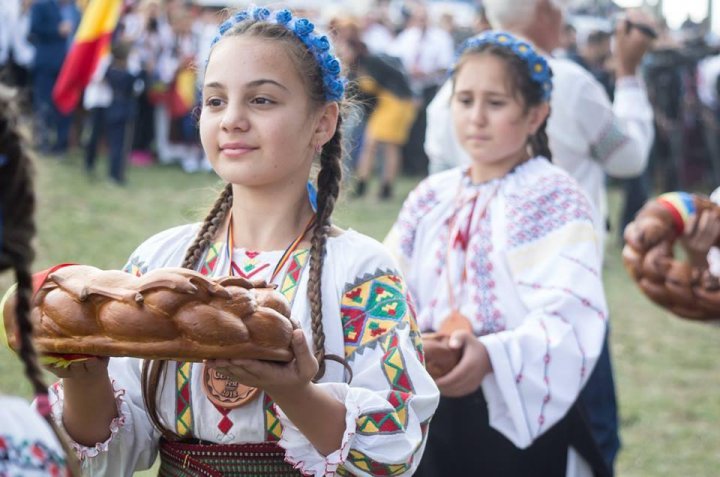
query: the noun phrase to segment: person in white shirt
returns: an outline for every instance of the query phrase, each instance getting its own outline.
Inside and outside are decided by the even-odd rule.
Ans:
[[[532,41],[547,59],[553,71],[554,88],[550,103],[552,113],[548,121],[548,135],[554,163],[567,171],[581,186],[593,207],[593,220],[602,252],[606,227],[607,210],[605,184],[605,174],[617,177],[639,176],[645,168],[653,138],[653,112],[643,85],[637,75],[638,67],[649,44],[649,39],[636,29],[619,28],[616,34],[614,56],[618,67],[615,98],[612,104],[601,85],[585,70],[570,60],[551,57],[550,53],[559,46],[563,23],[562,7],[559,0],[485,0],[486,13],[492,25],[518,34]],[[596,439],[608,463],[612,465],[620,445],[617,429],[617,414],[613,379],[607,344],[581,398],[587,409]],[[428,125],[426,133],[425,149],[430,161],[430,172],[434,173],[461,164],[469,164],[470,160],[459,144],[452,127],[450,108],[451,85],[448,80],[428,107]],[[639,12],[630,12],[633,21],[641,21]]]

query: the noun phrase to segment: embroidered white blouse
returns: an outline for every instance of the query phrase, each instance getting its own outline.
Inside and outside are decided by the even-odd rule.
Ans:
[[[206,441],[228,444],[275,441],[286,450],[286,460],[308,475],[325,475],[346,470],[357,475],[411,475],[418,463],[424,447],[427,426],[440,398],[437,388],[424,368],[420,340],[413,309],[408,302],[404,283],[393,260],[379,243],[354,231],[329,238],[322,278],[323,317],[327,353],[346,357],[354,375],[350,384],[343,366],[333,361],[326,361],[326,373],[319,385],[347,407],[346,428],[340,449],[323,457],[286,417],[263,395],[245,406],[222,413],[210,402],[201,388],[202,364],[193,364],[188,386],[190,407],[176,412],[177,391],[183,384],[174,364],[170,366],[160,397],[160,417],[170,428]],[[91,448],[76,445],[86,475],[111,476],[130,476],[134,471],[151,467],[157,455],[159,434],[150,423],[140,391],[141,359],[112,358],[108,369],[115,386],[119,417],[112,423],[110,439]],[[134,252],[126,268],[129,273],[141,274],[156,268],[180,265],[185,251],[199,229],[197,224],[170,229],[149,239]],[[279,290],[292,299],[292,317],[301,324],[312,344],[309,304],[306,298],[309,267],[304,266],[308,258],[308,249],[294,253],[278,280]],[[233,257],[241,276],[253,279],[268,279],[283,251],[257,253],[235,248]],[[215,276],[228,275],[229,265],[225,245],[218,242],[209,252],[200,271]],[[54,386],[53,408],[56,418],[61,419],[63,393],[61,386]]]
[[[452,289],[461,312],[471,320],[476,334],[487,348],[494,371],[483,380],[482,389],[488,404],[490,424],[519,447],[525,447],[564,416],[579,394],[600,353],[607,320],[607,310],[600,273],[601,260],[593,227],[592,210],[578,184],[563,171],[543,158],[534,158],[520,165],[505,177],[480,184],[472,184],[466,169],[454,169],[430,176],[411,193],[386,241],[386,246],[399,258],[412,297],[417,306],[419,324],[422,331],[437,329],[450,312],[447,273],[451,274]],[[458,224],[452,230],[467,231],[460,238],[454,233],[452,249],[447,253],[453,216]],[[464,287],[460,285],[463,267],[467,277]],[[461,247],[465,239],[467,252]]]
[[[653,112],[645,89],[638,78],[624,78],[617,81],[614,99],[612,103],[603,88],[591,74],[572,61],[562,58],[547,58],[553,73],[553,91],[550,102],[552,112],[549,117],[547,130],[554,163],[568,172],[582,187],[592,204],[596,229],[602,246],[606,232],[607,202],[604,176],[623,178],[639,176],[645,169],[654,137]],[[428,123],[424,148],[430,159],[430,174],[453,167],[469,165],[470,158],[458,142],[451,119],[450,103],[452,92],[451,80],[447,80],[428,107]]]
[[[0,395],[0,477],[65,477],[67,472],[65,454],[57,438],[46,421],[22,399],[12,396]]]

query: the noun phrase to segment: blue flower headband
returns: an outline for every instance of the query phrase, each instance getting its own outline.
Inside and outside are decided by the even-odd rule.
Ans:
[[[244,21],[249,20],[255,22],[266,22],[284,26],[296,36],[307,48],[313,55],[321,70],[325,92],[325,98],[329,101],[339,101],[344,95],[346,80],[341,75],[341,65],[338,59],[332,54],[330,42],[326,35],[322,35],[317,32],[313,23],[305,18],[294,18],[289,10],[283,9],[272,12],[268,9],[263,7],[252,7],[236,13],[230,18],[221,24],[219,28],[219,34],[213,39],[211,46],[215,45],[232,27]]]
[[[545,58],[537,53],[530,44],[517,38],[507,32],[487,31],[465,41],[458,50],[457,55],[458,60],[466,50],[479,47],[485,45],[495,45],[508,48],[527,64],[530,74],[531,79],[543,88],[543,100],[549,100],[552,90],[552,72]],[[451,69],[454,71],[458,63]]]

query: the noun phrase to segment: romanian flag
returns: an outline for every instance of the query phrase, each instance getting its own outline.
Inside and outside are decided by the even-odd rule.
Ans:
[[[52,93],[53,100],[59,111],[65,114],[70,113],[77,105],[84,89],[90,81],[95,70],[103,57],[109,53],[111,38],[116,27],[122,10],[123,0],[90,0],[84,12],[72,45],[66,57]]]

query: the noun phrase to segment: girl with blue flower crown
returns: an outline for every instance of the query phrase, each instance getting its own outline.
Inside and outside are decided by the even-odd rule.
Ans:
[[[147,240],[132,255],[125,270],[139,275],[158,267],[183,266],[211,276],[233,275],[275,284],[291,304],[292,318],[301,325],[292,336],[293,362],[282,364],[243,359],[209,360],[204,363],[145,361],[129,358],[92,359],[54,372],[64,379],[54,388],[53,411],[75,444],[85,475],[126,476],[151,466],[160,452],[160,476],[328,475],[411,475],[420,461],[429,422],[440,395],[424,368],[421,341],[404,283],[394,262],[380,244],[354,231],[344,231],[332,225],[331,216],[341,181],[341,106],[345,84],[328,39],[316,32],[313,24],[286,11],[254,8],[236,13],[220,27],[205,68],[199,126],[203,147],[215,171],[227,184],[204,222],[169,229]],[[312,163],[319,159],[316,205],[311,203],[307,185]]]
[[[424,337],[427,367],[441,391],[441,401],[430,428],[427,447],[416,476],[472,475],[519,476],[605,475],[588,428],[574,404],[599,355],[606,327],[607,309],[600,274],[601,260],[593,227],[592,210],[578,184],[569,175],[551,163],[545,126],[550,112],[548,102],[552,87],[552,71],[530,44],[504,32],[488,32],[465,42],[452,72],[451,111],[457,138],[472,159],[471,165],[430,176],[409,195],[385,243],[399,260],[418,311],[418,322]]]

